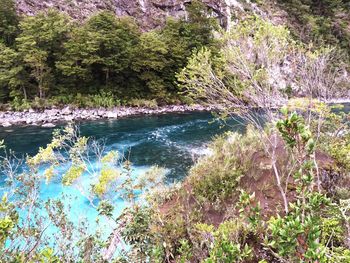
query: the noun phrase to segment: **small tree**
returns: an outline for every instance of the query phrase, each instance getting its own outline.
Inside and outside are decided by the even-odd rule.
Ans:
[[[279,141],[278,131],[273,127],[267,132],[265,128],[265,122],[274,123],[278,120],[277,109],[288,103],[288,97],[302,94],[312,101],[316,95],[317,101],[339,96],[334,90],[340,87],[347,75],[344,67],[340,65],[338,69],[333,68],[333,56],[329,56],[325,53],[313,52],[308,53],[297,45],[291,38],[288,30],[280,26],[275,26],[258,18],[254,18],[240,23],[224,36],[225,44],[222,50],[225,64],[222,68],[213,67],[210,50],[202,49],[191,58],[186,68],[178,74],[178,80],[185,93],[199,102],[211,105],[216,105],[226,113],[235,118],[237,115],[247,122],[255,126],[262,141],[267,155],[271,160],[271,165],[275,175],[276,183],[280,191],[283,200],[285,212],[289,211],[285,186],[288,174],[282,174],[277,164],[277,149]],[[309,110],[305,110],[310,119],[313,113]],[[301,93],[296,93],[297,88],[301,88]],[[322,124],[322,119],[317,123]],[[259,114],[256,109],[260,109]],[[321,119],[322,114],[318,115]]]
[[[50,90],[50,87],[53,80],[53,72],[55,68],[54,62],[61,52],[63,40],[65,40],[70,27],[69,19],[65,15],[61,14],[57,11],[50,10],[46,13],[40,13],[33,17],[27,17],[21,21],[20,25],[21,33],[16,40],[17,47],[19,52],[23,58],[24,63],[30,70],[31,75],[38,85],[38,95],[40,98],[44,98],[46,93]]]
[[[0,65],[0,84],[4,89],[9,87],[10,93],[10,97],[15,98],[23,98],[26,100],[28,97],[28,92],[27,88],[29,85],[28,81],[29,77],[26,71],[23,66],[22,58],[19,53],[12,49],[4,46],[3,44],[0,44],[0,59],[2,62]]]

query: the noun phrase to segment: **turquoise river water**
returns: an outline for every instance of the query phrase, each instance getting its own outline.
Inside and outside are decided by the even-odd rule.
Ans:
[[[101,120],[78,123],[81,135],[93,137],[97,139],[105,139],[107,148],[117,150],[121,152],[127,152],[133,165],[133,172],[136,177],[154,164],[168,169],[166,180],[170,183],[181,180],[185,177],[188,170],[197,158],[207,152],[206,146],[215,136],[229,130],[243,128],[239,124],[230,120],[226,125],[213,119],[211,113],[197,113],[170,114],[155,116],[146,116],[114,120]],[[51,140],[53,128],[46,128],[30,126],[17,126],[8,128],[0,128],[0,139],[4,139],[6,146],[10,149],[14,150],[17,155],[35,154],[40,146],[44,146]],[[70,219],[74,222],[80,222],[85,219],[93,226],[98,212],[92,207],[87,199],[74,187],[63,187],[59,178],[46,185],[43,181],[39,198],[44,202],[49,199],[59,199],[64,195],[68,195],[74,200],[70,205]],[[114,200],[117,214],[126,206],[124,202],[120,200]],[[91,182],[88,178],[83,178],[82,183],[87,188]],[[49,228],[47,233],[55,233],[55,228]],[[6,191],[6,186],[2,186],[2,192]]]

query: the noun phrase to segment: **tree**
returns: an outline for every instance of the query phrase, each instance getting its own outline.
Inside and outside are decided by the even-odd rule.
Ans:
[[[8,0],[4,1],[0,1],[0,42],[2,42],[7,45],[10,46],[14,43],[15,38],[18,32],[18,24],[19,20],[16,11],[16,6],[14,1],[12,0]]]
[[[102,86],[107,86],[115,82],[129,71],[132,59],[134,46],[137,45],[140,33],[138,28],[134,21],[128,18],[118,18],[112,12],[101,12],[91,18],[81,27],[75,28],[72,33],[70,38],[64,46],[65,50],[64,54],[57,64],[57,66],[62,72],[66,76],[72,77],[76,78],[74,83],[78,83],[79,87],[86,86],[97,86],[98,90]],[[96,93],[96,90],[91,91]]]
[[[301,49],[289,38],[289,31],[280,26],[275,26],[268,22],[258,19],[249,21],[244,21],[239,24],[228,34],[225,47],[223,47],[226,62],[224,74],[216,71],[211,60],[210,50],[203,48],[190,59],[188,65],[178,76],[179,82],[183,84],[184,89],[190,97],[201,103],[221,106],[225,113],[235,118],[240,117],[246,122],[257,128],[258,135],[265,144],[264,149],[271,162],[277,185],[282,197],[286,214],[289,212],[286,190],[283,186],[283,179],[287,177],[278,169],[277,158],[278,132],[274,130],[267,132],[265,128],[265,122],[274,123],[278,117],[277,109],[288,103],[288,96],[302,95],[310,100],[310,104],[318,103],[322,101],[336,98],[344,92],[342,87],[347,75],[345,68],[338,63],[339,67],[335,69],[333,67],[334,63],[332,53],[326,53]],[[228,73],[234,76],[233,82],[228,82],[225,77]],[[256,115],[256,109],[262,109],[262,114]],[[322,114],[319,114],[320,123],[322,123]],[[309,110],[306,114],[312,114]],[[316,98],[316,102],[312,100]]]
[[[164,68],[163,77],[170,93],[177,93],[178,91],[176,84],[176,73],[180,72],[185,66],[192,53],[206,46],[211,52],[213,57],[218,56],[219,47],[218,42],[214,35],[215,31],[219,30],[219,25],[217,19],[213,17],[210,9],[206,5],[199,1],[192,1],[186,8],[187,16],[180,20],[176,20],[169,18],[165,26],[161,31],[161,34],[169,51],[166,57],[167,63],[167,67]]]
[[[120,19],[110,12],[102,12],[95,16],[94,16],[88,21],[86,26],[88,31],[92,32],[96,32],[96,41],[98,42],[99,48],[97,51],[97,55],[99,59],[95,65],[98,69],[100,67],[105,76],[105,83],[107,85],[111,74],[117,74],[121,72],[130,65],[132,48],[137,42],[139,33],[136,25],[131,19]]]
[[[135,59],[133,63],[133,69],[140,74],[140,78],[145,81],[147,86],[149,90],[149,94],[161,98],[166,96],[166,87],[163,76],[164,70],[168,63],[167,58],[168,50],[166,44],[161,35],[156,32],[148,32],[150,33],[145,33],[141,36],[139,45],[138,45],[134,55],[135,55]]]
[[[198,49],[204,46],[212,47],[215,42],[214,32],[219,29],[219,25],[217,19],[213,17],[209,8],[205,4],[198,0],[190,2],[192,3],[187,7],[188,16],[185,22],[184,30],[183,34],[185,38],[186,37],[190,44],[190,49],[196,48]]]
[[[14,98],[18,97],[27,100],[29,94],[27,89],[29,85],[29,78],[28,74],[23,65],[23,61],[21,55],[13,49],[7,47],[0,43],[0,62],[1,60],[0,69],[0,85],[5,91],[8,87],[10,90],[10,97]]]
[[[71,33],[68,41],[64,45],[64,53],[60,60],[56,62],[56,67],[61,71],[63,75],[70,78],[69,80],[73,85],[75,87],[80,87],[87,84],[92,78],[92,69],[91,65],[98,61],[97,51],[99,46],[95,32],[88,31],[85,27],[75,27]]]
[[[62,52],[62,46],[70,29],[70,23],[68,17],[54,10],[50,10],[46,13],[43,12],[33,17],[26,17],[20,24],[21,33],[16,40],[18,50],[23,57],[23,62],[30,70],[31,75],[38,85],[38,96],[43,99],[48,91],[49,93],[51,85],[54,80],[55,66],[55,62]]]

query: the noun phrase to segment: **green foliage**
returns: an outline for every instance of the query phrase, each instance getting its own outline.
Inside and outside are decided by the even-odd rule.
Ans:
[[[203,234],[208,235],[212,235],[212,241],[208,241],[212,244],[208,244],[209,248],[209,257],[202,262],[211,263],[218,262],[222,263],[239,262],[244,262],[252,258],[252,250],[246,242],[247,231],[243,223],[239,220],[234,220],[230,221],[228,220],[219,225],[219,227],[215,230],[210,226],[203,224],[199,224],[196,226]]]
[[[347,131],[349,123],[349,114],[342,112],[343,106],[337,106],[332,107],[332,111],[328,110],[324,112],[325,121],[321,135],[322,140],[321,147],[335,159],[342,167],[348,171],[350,168],[350,158],[349,154],[350,146],[350,135],[348,131]]]
[[[124,211],[123,218],[127,220],[126,225],[121,234],[125,241],[132,246],[133,250],[137,252],[140,256],[140,257],[145,259],[151,253],[152,245],[152,241],[153,237],[150,231],[151,217],[152,212],[149,208],[142,206],[136,206]]]
[[[120,173],[112,166],[117,162],[118,158],[118,153],[114,151],[111,151],[105,155],[101,160],[102,167],[100,173],[100,177],[99,175],[98,181],[93,187],[93,192],[100,197],[102,197],[108,190],[108,188],[112,182],[116,181],[116,180],[120,175]]]
[[[104,215],[108,217],[112,217],[113,215],[114,206],[108,201],[106,200],[104,200],[100,202],[98,207],[97,209],[100,215]]]
[[[63,185],[67,186],[72,185],[72,183],[78,179],[83,173],[85,171],[85,167],[83,166],[77,166],[73,165],[75,166],[70,167],[68,171],[65,174],[62,179],[62,181]]]
[[[282,65],[288,56],[292,54],[295,44],[290,35],[289,31],[284,27],[275,25],[258,17],[250,17],[237,23],[230,31],[223,35],[222,40],[221,53],[218,55],[211,49],[204,47],[193,53],[186,66],[177,75],[180,88],[185,94],[196,101],[206,104],[216,104],[223,105],[227,108],[237,111],[243,106],[234,105],[237,101],[248,102],[251,107],[265,107],[261,104],[260,97],[265,96],[278,96],[282,88],[273,84],[277,69]]]
[[[284,119],[277,122],[276,126],[285,142],[295,156],[298,167],[294,175],[296,187],[296,200],[289,203],[290,211],[283,217],[279,215],[271,217],[267,224],[267,234],[265,238],[265,246],[269,247],[277,253],[278,257],[293,262],[305,261],[308,262],[329,262],[329,258],[337,258],[336,254],[326,246],[332,241],[342,243],[336,233],[342,231],[342,224],[338,217],[341,213],[335,209],[330,199],[320,192],[314,191],[313,187],[314,181],[314,169],[315,162],[312,162],[312,157],[315,153],[315,144],[313,140],[311,131],[301,116],[295,112],[288,114],[288,109],[283,109]],[[332,225],[333,233],[329,234],[329,225]],[[343,252],[345,257],[347,252]]]
[[[18,18],[16,10],[16,4],[14,0],[8,0],[4,1],[1,1],[0,6],[0,42],[5,44],[5,45],[9,46],[13,45],[16,36],[18,32],[18,22],[19,18]]]
[[[163,79],[161,75],[168,62],[167,57],[168,50],[166,44],[161,35],[156,32],[150,32],[143,34],[140,38],[140,43],[135,54],[135,60],[133,63],[133,67],[136,72],[140,72],[140,76],[147,84],[148,89],[150,94],[156,94],[160,97],[164,97],[166,94],[166,86]]]
[[[190,181],[193,182],[193,194],[201,201],[208,200],[214,203],[219,203],[229,197],[239,190],[237,187],[240,181],[241,177],[245,174],[252,164],[252,156],[256,150],[260,148],[261,146],[253,128],[249,127],[245,136],[235,133],[230,133],[223,137],[217,138],[210,148],[213,153],[198,162],[190,171]]]
[[[188,19],[169,19],[164,28],[153,30],[149,32],[142,32],[133,19],[125,17],[119,18],[112,12],[104,11],[94,15],[81,24],[72,23],[69,18],[57,11],[51,10],[41,12],[34,16],[25,16],[18,22],[14,12],[14,4],[11,0],[0,5],[0,16],[5,22],[3,32],[0,27],[0,34],[10,42],[16,42],[10,47],[0,47],[0,57],[3,62],[0,66],[0,84],[1,90],[0,97],[4,102],[16,100],[15,109],[26,108],[18,103],[23,99],[30,101],[36,97],[49,99],[47,105],[74,103],[82,107],[111,107],[118,104],[117,98],[126,103],[132,100],[155,100],[162,103],[171,103],[178,102],[179,98],[175,75],[184,67],[193,50],[206,46],[217,55],[217,44],[214,38],[214,31],[218,29],[216,21],[207,7],[197,0],[188,5]]]
[[[37,16],[24,18],[20,23],[21,32],[16,40],[16,44],[19,52],[23,60],[22,64],[30,69],[30,74],[35,81],[38,87],[37,94],[40,98],[44,98],[45,94],[49,92],[54,78],[54,73],[55,67],[54,62],[60,55],[62,51],[62,46],[70,29],[70,23],[68,17],[56,11],[51,10],[46,13],[39,13]]]
[[[19,221],[19,216],[14,206],[11,202],[9,202],[7,197],[5,194],[2,198],[0,205],[0,246],[4,246],[5,243],[8,238],[10,238],[12,233],[14,229],[17,225]]]
[[[336,45],[337,44],[348,51],[350,50],[347,44],[346,44],[349,40],[350,35],[347,26],[349,22],[347,18],[349,12],[348,1],[338,0],[322,0],[318,1],[304,0],[289,0],[285,1],[278,1],[281,7],[287,11],[291,21],[290,27],[294,32],[294,34],[300,36],[305,41],[314,40],[321,45],[326,44]],[[302,34],[298,33],[303,30]]]
[[[215,243],[214,247],[210,253],[210,257],[203,262],[207,263],[211,263],[220,262],[224,263],[239,262],[243,262],[251,257],[252,250],[250,249],[248,245],[246,245],[242,248],[239,244],[234,244],[224,239],[225,240],[220,240],[219,242]]]
[[[0,87],[4,90],[10,94],[3,94],[4,99],[8,95],[13,98],[17,100],[16,102],[12,101],[19,106],[17,102],[22,99],[27,99],[27,90],[30,86],[29,81],[29,74],[25,70],[22,59],[21,55],[13,49],[9,48],[4,45],[0,43],[0,58],[1,62],[0,67]]]
[[[243,219],[247,219],[249,224],[252,226],[252,229],[258,229],[259,225],[261,222],[261,210],[260,203],[257,203],[255,199],[255,193],[251,194],[250,194],[243,190],[242,189],[239,197],[239,201],[237,205],[238,211]]]
[[[189,240],[184,239],[182,240],[180,240],[180,246],[179,251],[180,257],[178,261],[180,263],[184,263],[189,262],[192,256],[192,249],[188,241]]]
[[[291,113],[288,117],[288,113],[287,109],[283,109],[282,112],[287,117],[283,120],[279,120],[276,125],[282,137],[289,147],[291,148],[304,146],[307,153],[311,153],[314,151],[315,147],[314,141],[313,141],[310,129],[306,126],[302,117],[295,112]]]
[[[293,210],[287,215],[283,217],[272,217],[268,223],[269,240],[272,240],[266,245],[276,250],[279,255],[292,261],[305,259],[306,260],[322,262],[327,262],[326,251],[325,244],[320,243],[321,231],[321,216],[322,210],[319,209],[329,201],[322,195],[310,193],[307,198],[307,206],[303,207],[300,200],[295,203],[290,203],[290,205]]]

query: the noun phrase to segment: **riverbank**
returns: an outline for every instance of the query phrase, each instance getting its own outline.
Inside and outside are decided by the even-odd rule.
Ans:
[[[216,108],[214,106],[206,107],[199,105],[170,105],[156,108],[136,107],[117,107],[109,109],[104,108],[86,109],[73,108],[68,106],[63,108],[54,108],[41,111],[29,110],[21,112],[9,111],[0,112],[0,126],[7,127],[14,125],[29,125],[47,127],[54,127],[57,123],[84,120],[113,119],[141,115],[153,115],[169,113],[204,111],[210,111]]]

